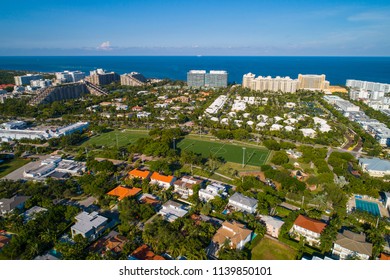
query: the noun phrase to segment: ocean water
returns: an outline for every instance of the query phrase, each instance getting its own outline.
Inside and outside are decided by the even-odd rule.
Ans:
[[[332,85],[344,85],[347,79],[363,80],[386,83],[390,83],[390,57],[264,57],[234,56],[225,57],[221,56],[106,56],[72,56],[8,57],[2,56],[0,60],[0,69],[23,70],[46,72],[53,72],[67,70],[81,70],[87,73],[91,70],[101,68],[121,74],[136,71],[149,78],[167,78],[175,80],[186,80],[186,72],[192,69],[217,70],[227,70],[229,74],[229,82],[241,83],[243,74],[251,72],[257,75],[268,76],[289,76],[296,79],[299,74],[325,74]]]

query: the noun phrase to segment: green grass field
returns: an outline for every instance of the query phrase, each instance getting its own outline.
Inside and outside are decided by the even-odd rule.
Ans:
[[[189,150],[203,155],[201,156],[208,157],[211,155],[219,156],[228,162],[232,162],[238,164],[242,164],[243,154],[242,145],[225,143],[207,138],[197,139],[188,135],[186,138],[177,143],[177,148],[184,150]],[[102,134],[91,138],[82,144],[83,147],[92,145],[108,147],[114,147],[118,144],[119,147],[128,145],[135,142],[138,139],[144,137],[148,137],[148,131],[142,130],[139,131],[135,130],[128,130],[118,131],[118,130]],[[266,162],[269,155],[269,150],[259,147],[255,147],[247,145],[245,151],[245,166],[261,166]]]
[[[82,146],[93,145],[109,147],[113,147],[117,145],[117,141],[119,147],[128,145],[136,141],[137,139],[148,136],[148,131],[125,130],[121,131],[113,131],[96,136],[93,137],[88,140],[82,144]]]
[[[30,160],[26,159],[21,159],[17,158],[15,159],[6,160],[2,163],[0,163],[0,178],[1,178],[7,175],[17,169],[21,167],[30,162]]]
[[[242,145],[230,144],[209,140],[204,139],[200,140],[191,138],[185,138],[178,143],[176,146],[182,150],[189,150],[198,153],[202,154],[206,158],[212,155],[222,157],[226,161],[235,163],[242,164],[243,158],[243,152]],[[245,165],[260,166],[264,164],[268,158],[269,152],[267,149],[248,146],[245,146],[245,157],[244,161]]]
[[[294,260],[296,256],[296,250],[276,240],[266,237],[265,237],[253,247],[252,252],[252,260]]]

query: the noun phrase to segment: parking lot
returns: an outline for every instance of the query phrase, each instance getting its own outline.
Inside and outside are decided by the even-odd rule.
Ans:
[[[40,166],[42,160],[46,159],[51,156],[50,155],[47,155],[43,156],[39,156],[39,160],[30,162],[16,170],[7,175],[2,178],[4,180],[15,180],[13,181],[21,180],[25,180],[27,179],[23,177],[23,173],[25,170],[29,170],[37,168]]]

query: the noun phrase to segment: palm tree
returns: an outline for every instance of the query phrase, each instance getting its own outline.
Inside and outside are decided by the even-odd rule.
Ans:
[[[30,243],[27,251],[27,255],[28,259],[31,259],[37,255],[38,255],[40,247],[40,244],[37,242],[32,242],[34,243]]]

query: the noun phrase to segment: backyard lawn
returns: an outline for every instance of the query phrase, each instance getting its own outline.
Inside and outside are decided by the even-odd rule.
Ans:
[[[294,260],[296,256],[296,250],[278,241],[266,236],[258,242],[252,249],[252,260]]]

